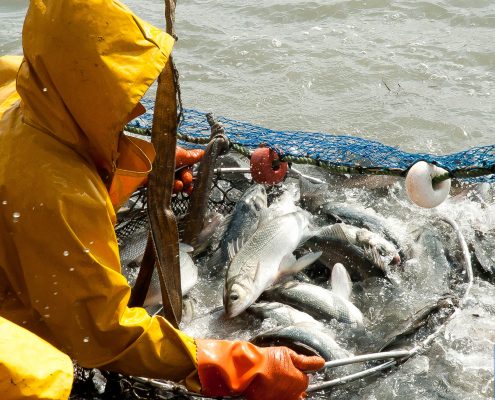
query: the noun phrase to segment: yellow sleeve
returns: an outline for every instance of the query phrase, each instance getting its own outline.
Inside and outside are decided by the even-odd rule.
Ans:
[[[106,189],[93,172],[78,159],[71,161],[69,156],[62,168],[46,168],[39,183],[33,180],[30,197],[32,202],[24,204],[20,219],[12,225],[21,266],[31,307],[35,309],[52,336],[55,344],[84,367],[99,367],[132,375],[169,379],[179,381],[196,372],[196,346],[194,340],[175,328],[160,316],[151,317],[143,308],[127,308],[130,288],[120,270],[118,247],[113,227],[114,214]],[[42,150],[37,156],[41,167],[50,165],[49,159]]]
[[[3,400],[26,399],[47,399],[60,400],[68,398],[71,390],[73,378],[73,366],[70,358],[37,336],[5,319],[0,317],[0,391]]]

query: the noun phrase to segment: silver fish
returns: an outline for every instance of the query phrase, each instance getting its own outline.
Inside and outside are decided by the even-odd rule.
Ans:
[[[223,300],[227,315],[231,317],[237,316],[253,303],[265,289],[274,283],[281,274],[295,273],[316,260],[322,253],[309,254],[296,261],[292,254],[309,231],[309,216],[307,212],[301,210],[283,215],[273,219],[268,217],[264,221],[260,221],[260,225],[254,234],[241,246],[231,243],[230,250],[232,260],[227,271]]]
[[[192,247],[180,242],[179,247],[180,264],[181,278],[181,288],[183,296],[187,294],[197,282],[198,278],[198,269],[191,257],[188,253],[193,251]],[[162,303],[162,299],[160,283],[158,273],[155,267],[144,304],[145,307],[157,305]]]
[[[267,195],[264,186],[260,185],[252,185],[243,195],[236,205],[231,215],[226,218],[223,223],[226,227],[225,233],[220,242],[219,248],[208,261],[207,265],[210,270],[215,269],[222,269],[227,266],[230,260],[229,253],[229,244],[247,240],[253,234],[257,227],[260,214],[261,211],[267,208]]]
[[[332,336],[321,329],[316,329],[311,325],[293,325],[274,329],[256,336],[250,341],[257,345],[286,346],[299,353],[311,356],[316,355],[321,357],[328,361],[352,356],[351,353],[343,349],[337,344]]]
[[[400,257],[405,260],[403,250],[404,246],[398,236],[387,226],[387,222],[384,218],[356,208],[343,204],[336,203],[330,200],[331,197],[327,187],[322,185],[314,185],[303,179],[300,179],[300,194],[302,206],[313,213],[324,215],[329,223],[336,223],[343,222],[358,227],[367,229],[382,236],[392,243],[398,249]]]
[[[483,271],[487,274],[489,278],[493,278],[495,274],[495,231],[483,232],[479,230],[475,230],[474,238],[471,245],[474,250],[474,254],[476,259],[481,266]]]
[[[297,309],[305,312],[316,318],[321,318],[327,320],[335,319],[341,322],[363,325],[363,316],[360,310],[348,300],[338,295],[332,291],[315,285],[295,281],[291,281],[278,285],[276,285],[264,292],[261,299],[271,301],[279,301],[283,303],[288,304]]]
[[[290,306],[276,302],[259,302],[251,305],[246,311],[248,313],[256,317],[261,320],[271,319],[281,326],[286,326],[295,325],[303,323],[313,325],[317,328],[323,326],[320,322],[316,320],[308,314],[300,311]]]
[[[212,243],[218,242],[225,232],[226,227],[224,223],[225,217],[221,214],[215,211],[209,211],[205,217],[203,228],[196,238],[195,238],[193,243],[191,244],[194,249],[193,255],[197,255],[206,251],[208,247],[212,246]]]
[[[378,268],[385,270],[386,266],[399,264],[401,259],[397,248],[390,242],[380,235],[364,228],[360,228],[350,225],[342,223],[338,223],[321,228],[317,237],[323,240],[343,241],[363,249],[363,256],[374,265]]]

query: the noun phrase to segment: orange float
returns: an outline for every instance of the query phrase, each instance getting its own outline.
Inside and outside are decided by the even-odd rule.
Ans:
[[[279,161],[279,157],[277,153],[270,148],[260,147],[252,152],[250,163],[250,169],[253,180],[258,183],[273,185],[277,184],[283,181],[288,171],[288,163]]]

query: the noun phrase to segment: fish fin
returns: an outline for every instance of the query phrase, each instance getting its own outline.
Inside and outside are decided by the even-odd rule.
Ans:
[[[332,291],[348,301],[352,291],[352,283],[348,272],[344,266],[339,263],[337,263],[332,267],[331,280]]]
[[[233,218],[233,212],[225,217],[224,218],[219,224],[217,228],[217,230],[221,230],[225,231],[227,229],[231,222]]]
[[[261,261],[259,261],[257,265],[254,273],[252,283],[253,281],[253,286],[257,287],[261,286],[261,279],[262,275],[261,271],[262,271],[261,265]]]
[[[180,242],[179,245],[179,250],[183,252],[190,253],[194,251],[194,248],[191,246],[187,244]]]
[[[331,237],[347,242],[350,242],[350,240],[343,228],[341,223],[336,223],[336,224],[329,226],[326,231]]]
[[[282,259],[279,266],[279,271],[290,269],[291,266],[296,263],[296,257],[291,253],[287,254],[282,258]]]
[[[231,260],[233,259],[236,253],[235,252],[234,244],[235,243],[231,242],[227,244],[227,248],[230,261]]]
[[[235,245],[236,243],[235,252],[237,254],[243,246],[244,244],[244,237],[243,236],[236,238]]]
[[[297,259],[291,254],[287,255],[283,258],[279,268],[279,276],[296,274],[319,259],[323,252],[319,251],[320,252],[311,252]]]
[[[214,268],[220,266],[218,265],[222,264],[222,252],[220,248],[218,248],[208,260],[207,265],[208,269]]]

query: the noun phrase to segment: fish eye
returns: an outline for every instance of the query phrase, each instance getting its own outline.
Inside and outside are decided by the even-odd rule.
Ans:
[[[229,297],[230,297],[230,300],[235,301],[239,299],[239,295],[235,293],[231,293]]]

